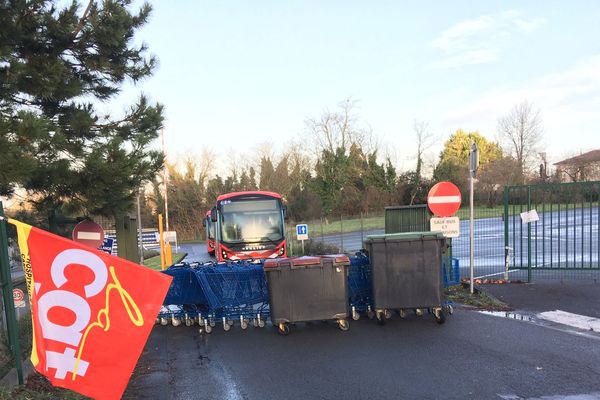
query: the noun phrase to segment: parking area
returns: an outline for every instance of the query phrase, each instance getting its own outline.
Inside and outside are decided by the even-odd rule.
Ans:
[[[580,335],[550,326],[487,315],[459,308],[444,325],[437,325],[431,316],[401,318],[395,317],[382,327],[367,318],[352,322],[349,332],[340,332],[333,323],[319,323],[298,324],[290,336],[280,336],[269,323],[266,328],[250,328],[244,331],[236,327],[227,333],[217,327],[210,335],[198,333],[197,327],[155,326],[124,397],[128,399],[369,399],[409,398],[414,399],[515,399],[551,396],[584,395],[600,398],[600,335]]]

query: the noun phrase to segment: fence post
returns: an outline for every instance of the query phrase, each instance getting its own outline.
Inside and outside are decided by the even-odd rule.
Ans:
[[[527,231],[528,253],[528,283],[531,283],[532,277],[531,253],[531,223],[527,223]],[[527,211],[529,212],[531,209],[531,188],[529,185],[527,188],[528,206]]]
[[[8,254],[8,240],[6,226],[6,219],[4,213],[2,202],[0,200],[0,286],[2,290],[9,346],[10,346],[15,363],[19,385],[23,385],[23,373],[21,355],[18,333],[18,329],[14,306],[12,279],[10,269],[10,264]]]
[[[508,213],[509,191],[509,187],[505,185],[504,190],[503,200],[504,206],[503,216],[504,228],[504,254],[505,258],[504,262],[505,268],[505,280],[508,280],[509,258],[509,218]]]
[[[343,220],[342,213],[340,213],[340,231],[341,248],[340,250],[343,254],[344,250],[344,246],[343,233]]]
[[[361,248],[363,248],[364,238],[364,227],[363,218],[363,214],[361,211],[360,215],[361,227]]]

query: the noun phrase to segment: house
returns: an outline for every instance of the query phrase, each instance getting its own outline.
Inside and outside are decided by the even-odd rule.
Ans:
[[[600,149],[596,149],[558,162],[553,164],[556,168],[556,174],[560,181],[567,182],[592,181],[600,180]]]

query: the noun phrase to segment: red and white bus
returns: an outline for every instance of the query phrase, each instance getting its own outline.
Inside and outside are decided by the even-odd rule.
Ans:
[[[211,210],[207,211],[207,212],[202,224],[206,231],[207,247],[207,251],[211,257],[215,255],[215,224],[211,220]]]
[[[258,259],[286,257],[286,242],[284,224],[286,210],[281,195],[273,192],[259,191],[225,193],[217,198],[216,206],[211,211],[211,218],[215,228],[215,246],[217,261],[237,260],[251,258]]]

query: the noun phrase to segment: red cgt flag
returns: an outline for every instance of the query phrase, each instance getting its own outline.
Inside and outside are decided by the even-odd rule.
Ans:
[[[53,385],[69,389],[97,399],[117,399],[121,397],[148,337],[169,287],[172,278],[166,275],[128,261],[88,247],[14,220],[8,220],[17,227],[19,243],[31,306],[33,327],[33,342],[31,360],[36,370],[47,377]]]

